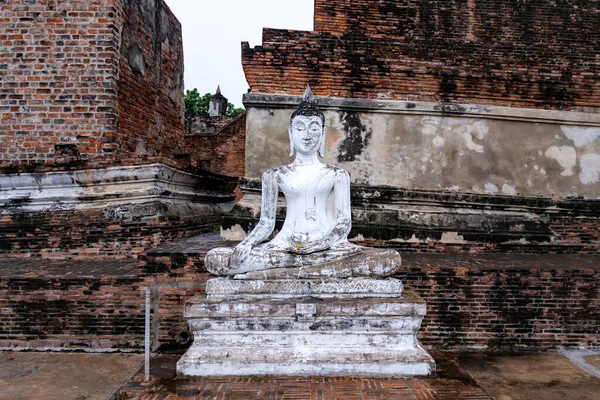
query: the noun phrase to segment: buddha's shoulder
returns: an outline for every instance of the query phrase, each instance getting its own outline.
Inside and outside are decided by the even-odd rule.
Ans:
[[[289,166],[285,165],[273,168],[268,169],[263,172],[263,178],[268,177],[275,177],[282,174],[285,175],[290,170]]]
[[[268,169],[263,172],[263,177],[276,177],[282,175],[286,175],[298,169],[298,166],[295,167],[291,164]],[[349,176],[349,173],[345,170],[334,165],[328,164],[322,164],[322,170],[329,171],[337,176]]]
[[[332,171],[337,176],[345,176],[349,177],[349,173],[345,170],[341,168],[334,165],[328,164],[324,164],[325,168],[326,168]]]

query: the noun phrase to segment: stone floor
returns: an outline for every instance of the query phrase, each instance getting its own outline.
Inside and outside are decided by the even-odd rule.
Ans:
[[[596,370],[596,376],[582,368],[563,355],[555,353],[546,353],[542,354],[500,355],[465,355],[459,356],[459,364],[480,386],[496,400],[531,400],[535,399],[552,400],[595,400],[600,399],[600,369]]]
[[[33,399],[54,400],[102,400],[112,397],[119,387],[133,375],[143,362],[143,356],[136,354],[97,354],[75,353],[0,352],[0,400],[29,400]]]
[[[44,353],[0,353],[0,400],[45,399],[101,400],[150,399],[373,399],[434,399],[557,400],[596,400],[600,398],[600,368],[597,369],[600,352],[576,352],[509,355],[434,353],[438,366],[436,377],[417,379],[297,378],[274,377],[270,378],[176,378],[175,365],[179,355],[160,355],[153,358],[151,365],[151,381],[144,383],[143,356],[126,354]],[[588,365],[581,365],[577,360],[589,361]]]

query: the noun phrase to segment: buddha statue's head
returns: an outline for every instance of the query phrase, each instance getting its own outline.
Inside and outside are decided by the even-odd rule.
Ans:
[[[293,156],[295,151],[302,154],[312,154],[318,151],[320,157],[324,157],[325,140],[326,132],[324,115],[318,107],[314,96],[308,85],[300,104],[291,117],[288,129],[290,140],[290,156]]]

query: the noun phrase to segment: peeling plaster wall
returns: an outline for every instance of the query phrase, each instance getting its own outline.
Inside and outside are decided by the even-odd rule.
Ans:
[[[489,194],[558,197],[582,196],[591,199],[600,199],[600,115],[560,111],[517,109],[487,106],[458,106],[445,110],[443,104],[361,100],[355,99],[322,99],[328,127],[325,162],[335,164],[347,170],[356,184],[383,185],[413,189],[439,190]],[[288,137],[286,129],[297,98],[290,96],[272,96],[248,95],[244,98],[247,109],[246,178],[259,179],[263,170],[291,162]]]

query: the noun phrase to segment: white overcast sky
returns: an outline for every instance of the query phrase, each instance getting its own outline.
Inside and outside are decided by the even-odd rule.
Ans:
[[[313,30],[314,0],[165,0],[182,25],[185,66],[185,87],[187,91],[197,87],[201,95],[207,92],[213,93],[219,84],[222,94],[238,107],[242,106],[242,95],[247,92],[248,87],[241,64],[241,41],[248,41],[252,47],[262,44],[262,27],[302,30]]]

